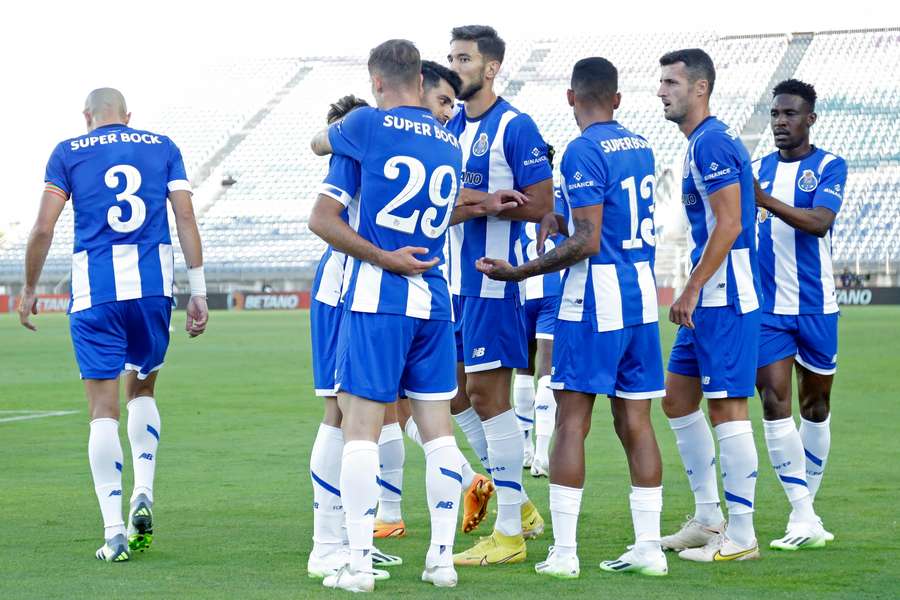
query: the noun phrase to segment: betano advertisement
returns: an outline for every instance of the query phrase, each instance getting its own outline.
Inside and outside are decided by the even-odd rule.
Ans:
[[[208,307],[213,310],[287,310],[308,309],[310,305],[310,292],[235,292],[233,293],[211,293],[208,297]],[[900,305],[900,287],[895,288],[840,288],[836,290],[838,305]],[[66,313],[69,303],[69,296],[65,294],[43,294],[38,296],[38,313]],[[7,312],[16,312],[19,298],[0,294],[0,314]],[[673,288],[659,288],[658,293],[659,305],[668,307],[673,301]],[[184,309],[189,298],[189,294],[176,294],[176,309]]]

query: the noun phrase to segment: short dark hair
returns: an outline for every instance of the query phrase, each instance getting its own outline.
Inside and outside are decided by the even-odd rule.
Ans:
[[[815,104],[817,99],[817,95],[813,85],[796,79],[791,78],[780,82],[774,88],[772,93],[773,98],[778,95],[783,94],[795,95],[801,97],[808,105],[811,112],[815,110]]]
[[[327,115],[327,122],[329,125],[342,118],[356,108],[364,106],[369,106],[368,102],[351,94],[342,97],[330,105]]]
[[[716,75],[714,64],[710,56],[704,50],[697,48],[676,50],[665,54],[660,58],[659,62],[661,66],[667,66],[680,62],[684,63],[689,79],[693,83],[700,79],[704,79],[708,81],[709,85],[709,94],[711,97],[714,86]]]
[[[368,62],[368,70],[370,75],[377,74],[389,82],[399,84],[409,84],[419,79],[421,72],[421,59],[420,54],[413,42],[402,39],[391,39],[377,46],[371,50]]]
[[[610,102],[618,90],[618,73],[616,67],[607,59],[600,57],[588,57],[580,60],[574,65],[571,78],[571,87],[577,98],[595,104],[604,104]]]
[[[441,80],[446,81],[454,91],[454,95],[458,96],[462,88],[462,81],[459,75],[445,66],[430,60],[423,60],[421,70],[423,77],[423,84],[426,89],[437,86]]]
[[[477,43],[478,51],[487,58],[503,62],[505,54],[505,42],[499,36],[497,32],[493,27],[482,25],[467,25],[453,28],[451,32],[451,41],[463,40],[464,41],[474,41]]]

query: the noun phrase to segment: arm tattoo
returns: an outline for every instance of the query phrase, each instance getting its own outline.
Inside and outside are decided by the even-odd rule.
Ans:
[[[521,266],[521,273],[528,277],[558,271],[573,265],[583,259],[585,255],[584,250],[595,233],[594,225],[590,219],[573,218],[575,232],[558,246],[536,259]]]

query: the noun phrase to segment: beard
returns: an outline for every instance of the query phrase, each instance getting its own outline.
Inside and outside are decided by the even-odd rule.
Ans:
[[[471,84],[463,88],[457,96],[458,100],[465,101],[469,100],[483,88],[483,80]]]

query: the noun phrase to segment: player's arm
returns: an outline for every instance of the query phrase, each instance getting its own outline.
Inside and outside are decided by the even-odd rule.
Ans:
[[[18,311],[21,324],[32,331],[36,331],[36,327],[30,322],[30,315],[37,314],[36,298],[35,291],[52,242],[55,226],[67,200],[67,194],[58,188],[48,185],[42,195],[38,216],[28,238],[25,260],[25,280],[20,296]]]
[[[504,211],[500,218],[510,220],[526,221],[540,223],[545,215],[553,212],[553,184],[552,177],[525,187],[522,191],[526,197],[524,204]]]
[[[314,135],[311,141],[311,151],[318,156],[325,156],[331,154],[333,151],[328,135],[328,126]]]
[[[574,232],[559,245],[550,251],[543,254],[536,259],[515,267],[500,259],[482,258],[476,261],[476,268],[490,278],[505,281],[520,281],[533,276],[560,271],[598,253],[600,249],[600,234],[602,226],[603,204],[596,204],[572,209],[572,217]]]
[[[693,329],[692,315],[696,306],[701,289],[720,267],[730,251],[735,241],[742,231],[741,214],[741,192],[739,183],[732,183],[712,193],[708,200],[715,217],[716,223],[711,233],[701,257],[689,278],[680,296],[671,307],[669,317],[672,322]]]
[[[501,213],[523,205],[528,200],[526,195],[514,190],[500,190],[489,193],[463,188],[458,197],[451,216],[450,225],[454,225],[475,218],[489,216],[496,216]]]
[[[342,217],[345,207],[342,203],[327,195],[319,194],[310,216],[308,224],[310,230],[335,249],[363,261],[402,275],[417,275],[427,271],[439,263],[439,257],[426,261],[417,260],[414,255],[428,253],[427,248],[407,246],[394,251],[383,250],[361,236],[348,225]]]
[[[206,301],[206,285],[203,267],[202,244],[193,209],[191,193],[185,190],[177,190],[169,193],[169,198],[174,213],[177,233],[187,268],[191,295],[187,308],[186,330],[191,337],[196,337],[204,332],[208,322],[208,309]]]
[[[755,197],[757,206],[769,211],[786,223],[794,228],[819,237],[825,237],[832,227],[837,214],[834,211],[824,206],[817,206],[810,208],[800,208],[791,206],[770,195],[759,187],[758,181],[754,180],[755,188]]]

